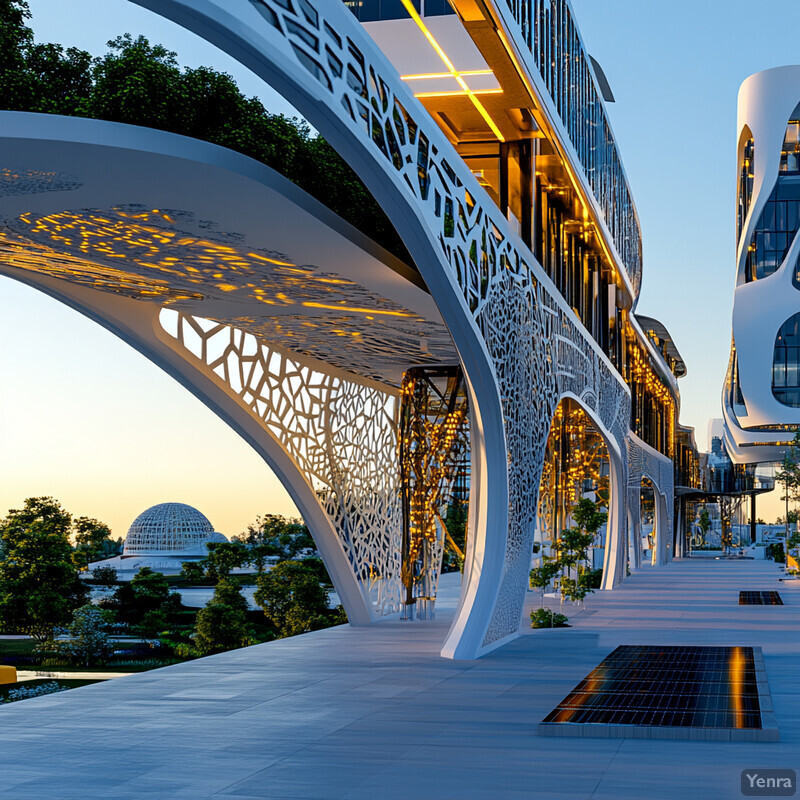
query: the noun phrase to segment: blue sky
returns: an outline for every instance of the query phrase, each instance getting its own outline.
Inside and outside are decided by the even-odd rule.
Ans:
[[[719,394],[729,352],[733,281],[736,95],[740,84],[751,72],[800,60],[800,4],[788,0],[716,1],[572,0],[587,49],[602,65],[618,101],[608,109],[641,219],[644,244],[644,279],[639,311],[658,318],[669,328],[689,367],[682,382],[682,422],[696,427],[699,447],[705,448],[707,419],[719,416]],[[152,504],[173,499],[198,506],[224,534],[235,534],[259,513],[294,513],[294,506],[266,466],[241,440],[176,383],[110,334],[44,296],[1,278],[0,408],[0,513],[32,494],[53,494],[73,513],[100,517],[121,536],[137,513]],[[183,65],[207,64],[231,73],[245,93],[259,95],[270,110],[292,114],[291,108],[253,75],[198,38],[123,0],[31,0],[32,25],[39,41],[55,41],[101,53],[107,40],[123,32],[142,33],[176,51]],[[772,503],[763,503],[764,516],[774,517]]]

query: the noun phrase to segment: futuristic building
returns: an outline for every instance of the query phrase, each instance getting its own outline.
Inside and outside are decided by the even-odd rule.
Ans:
[[[723,392],[724,441],[727,452],[736,465],[780,461],[800,424],[800,238],[796,237],[800,221],[800,66],[787,66],[756,73],[743,83],[739,93],[737,160],[737,263],[733,315],[733,336],[729,368]]]
[[[89,571],[99,566],[113,566],[123,578],[131,577],[143,567],[167,574],[175,574],[181,571],[182,562],[201,559],[208,555],[206,543],[229,541],[223,534],[215,532],[209,520],[195,508],[181,503],[163,503],[148,508],[137,517],[130,526],[123,544],[123,553],[119,556],[90,564]]]
[[[441,654],[456,658],[477,657],[517,636],[535,540],[557,537],[572,499],[592,492],[610,511],[602,546],[603,588],[611,589],[642,561],[639,509],[643,480],[656,494],[651,563],[663,564],[683,547],[674,533],[675,487],[693,482],[691,440],[678,427],[680,356],[662,324],[634,314],[643,271],[638,220],[604,104],[611,90],[585,49],[567,0],[508,3],[493,0],[318,2],[307,0],[135,0],[218,45],[279,91],[349,163],[389,217],[411,256],[405,262],[387,252],[273,170],[225,148],[159,131],[94,120],[0,112],[0,272],[56,297],[120,336],[180,381],[250,443],[281,478],[313,534],[352,624],[367,624],[395,614],[430,616],[445,539],[442,518],[458,475],[469,474],[469,507],[460,604]]]

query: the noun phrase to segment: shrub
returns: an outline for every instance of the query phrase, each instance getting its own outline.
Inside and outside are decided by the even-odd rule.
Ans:
[[[566,627],[571,627],[567,623],[568,618],[564,615],[545,608],[533,610],[530,615],[532,628],[543,628]]]
[[[63,686],[55,681],[33,686],[25,686],[15,689],[10,689],[2,700],[3,704],[58,692],[65,690],[67,687]]]
[[[579,577],[579,584],[584,588],[593,590],[600,588],[602,582],[603,572],[603,568],[593,570],[587,570],[581,573]]]
[[[86,666],[107,661],[112,652],[112,647],[106,631],[106,620],[103,610],[91,605],[86,605],[74,611],[73,620],[69,628],[69,639],[63,642],[57,642],[58,651],[66,654],[80,664]]]
[[[770,558],[777,563],[785,563],[784,550],[783,543],[772,543],[767,546],[766,554],[768,558]]]

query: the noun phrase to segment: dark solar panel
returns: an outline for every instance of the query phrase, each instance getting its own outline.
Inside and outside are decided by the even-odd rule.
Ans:
[[[782,599],[777,591],[739,591],[739,605],[783,605]]]
[[[761,731],[762,723],[757,667],[752,647],[620,646],[574,688],[542,722],[539,732],[554,735],[584,735],[591,726],[597,727],[588,735],[605,735],[598,729],[605,726],[634,726],[638,728],[672,728],[676,739],[680,736],[677,729],[720,729]],[[637,735],[616,727],[609,735]],[[697,738],[718,738],[711,735]]]

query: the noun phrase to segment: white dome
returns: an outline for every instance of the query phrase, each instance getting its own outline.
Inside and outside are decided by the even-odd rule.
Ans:
[[[162,503],[147,509],[136,518],[130,527],[123,546],[123,557],[148,555],[157,556],[198,556],[203,557],[207,555],[206,543],[212,541],[227,541],[223,535],[215,532],[209,520],[200,512],[189,505],[178,503]]]

